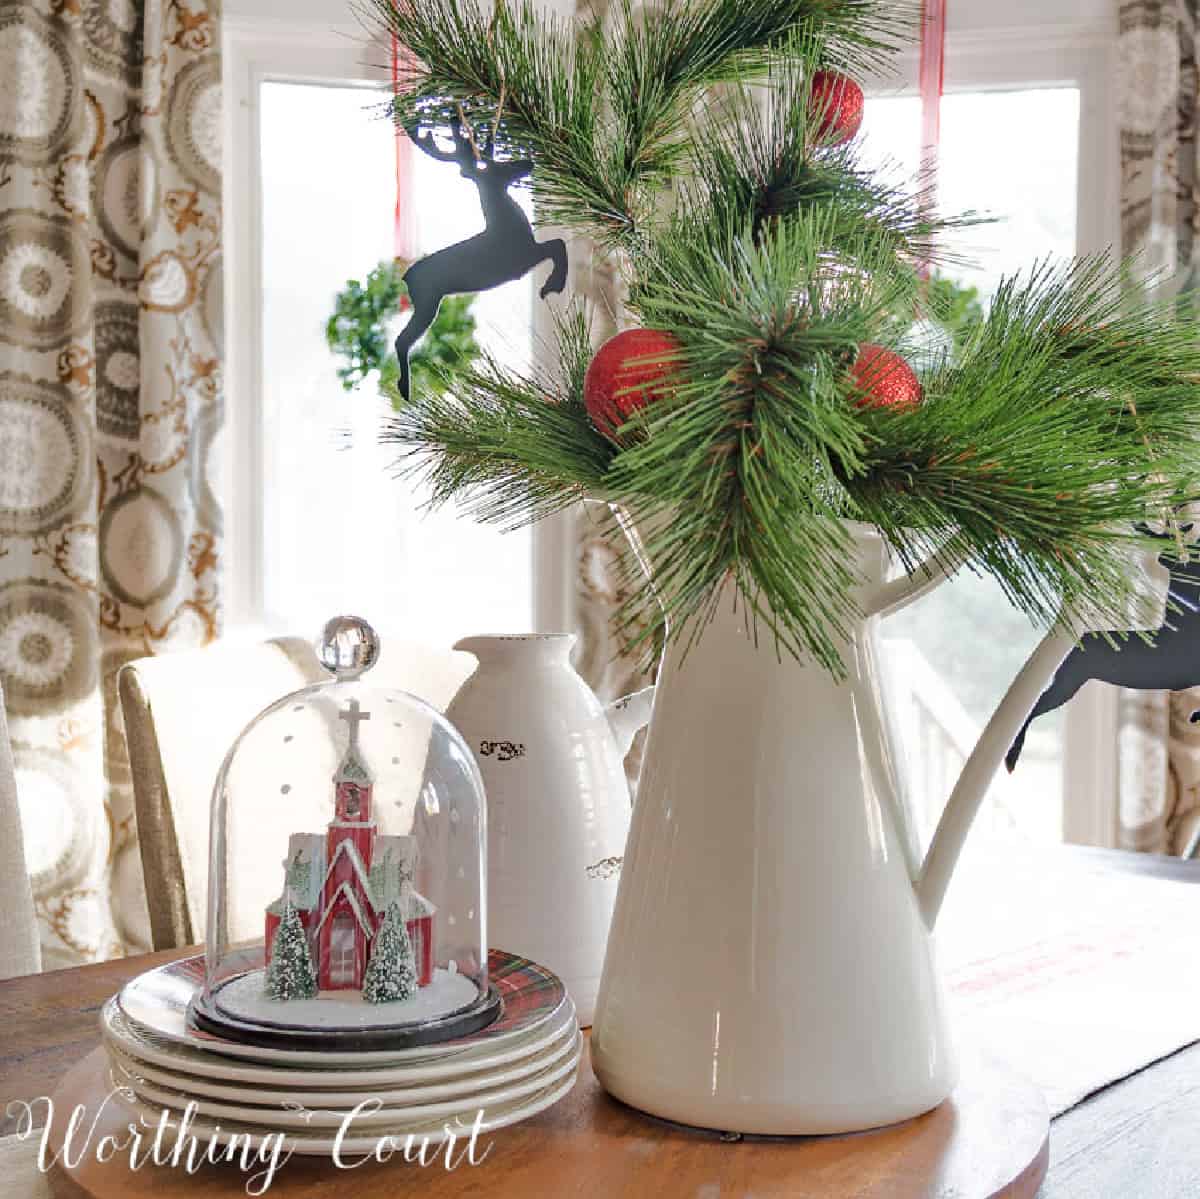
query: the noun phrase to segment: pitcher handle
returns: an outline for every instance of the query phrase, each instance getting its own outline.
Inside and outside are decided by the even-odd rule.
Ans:
[[[948,540],[919,564],[912,571],[881,585],[876,591],[870,603],[866,614],[870,617],[885,617],[899,611],[932,590],[947,578],[953,575],[966,560],[967,555],[961,548],[953,547]]]
[[[1017,674],[981,735],[962,769],[944,809],[925,857],[915,888],[919,906],[927,928],[933,929],[964,842],[989,786],[1005,754],[1054,674],[1076,644],[1077,634],[1056,624],[1043,638]]]
[[[969,829],[1003,757],[1056,672],[1085,631],[1101,631],[1108,625],[1102,613],[1084,608],[1061,616],[1031,654],[1014,679],[969,756],[945,806],[914,887],[926,926],[932,930]],[[1158,560],[1158,549],[1137,549],[1131,556],[1123,627],[1126,632],[1152,631],[1161,627],[1166,620],[1170,574]]]

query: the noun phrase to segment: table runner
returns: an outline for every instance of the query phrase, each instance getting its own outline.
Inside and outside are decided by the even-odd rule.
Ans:
[[[967,851],[949,892],[938,928],[938,953],[957,1041],[1001,1058],[1042,1087],[1052,1114],[1058,1116],[1091,1093],[1200,1039],[1200,885],[1113,870],[1110,863],[1015,847],[1006,856]]]
[[[1049,851],[1014,849],[1003,856],[969,850],[947,897],[938,932],[938,957],[947,985],[954,1036],[965,1051],[974,1046],[1004,1061],[1043,1087],[1051,1113],[1058,1116],[1092,1092],[1200,1039],[1200,962],[1196,930],[1200,917],[1200,886],[1115,871],[1105,862],[1094,868]],[[52,1191],[36,1169],[37,1143],[0,1138],[0,1196],[15,1199],[50,1199]]]

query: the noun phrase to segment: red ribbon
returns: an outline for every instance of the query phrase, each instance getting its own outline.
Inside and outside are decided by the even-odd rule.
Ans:
[[[927,211],[932,213],[937,201],[937,173],[940,136],[940,103],[943,92],[946,14],[947,0],[922,0],[922,25],[918,85],[921,104],[921,158],[928,171]],[[922,264],[921,273],[927,279],[931,264],[927,261]]]
[[[411,159],[412,143],[397,123],[395,130],[395,169],[396,179],[394,217],[394,257],[407,263],[412,261],[416,253],[414,223],[412,217],[412,180]],[[393,35],[391,45],[391,67],[393,94],[398,95],[400,91],[402,58],[403,53],[397,39]]]

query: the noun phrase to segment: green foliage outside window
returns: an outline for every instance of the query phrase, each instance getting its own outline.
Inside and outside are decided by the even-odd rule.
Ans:
[[[399,367],[391,347],[391,325],[407,298],[401,263],[385,260],[369,272],[364,283],[352,278],[335,298],[335,307],[326,324],[326,342],[340,361],[336,374],[347,392],[356,388],[373,372],[379,372],[381,391],[392,394]],[[414,349],[411,356],[414,392],[444,392],[452,383],[457,373],[472,365],[479,355],[475,319],[470,310],[475,296],[446,296],[430,329]]]

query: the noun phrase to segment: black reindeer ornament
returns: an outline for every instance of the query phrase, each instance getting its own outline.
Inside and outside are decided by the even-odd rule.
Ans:
[[[1120,638],[1121,633],[1086,633],[1060,666],[1048,688],[1041,695],[1004,759],[1010,773],[1019,759],[1030,723],[1037,717],[1065,705],[1088,680],[1095,679],[1121,687],[1139,690],[1180,690],[1200,685],[1200,557],[1194,551],[1187,562],[1164,555],[1157,559],[1171,574],[1167,601],[1178,609],[1168,614],[1167,622],[1145,640],[1137,636],[1128,636],[1114,648],[1105,637]]]
[[[410,266],[404,276],[412,306],[411,317],[394,344],[400,365],[399,390],[407,400],[410,386],[409,353],[435,318],[444,296],[483,291],[521,278],[542,261],[550,260],[554,267],[540,291],[541,297],[564,290],[567,274],[567,252],[563,239],[536,241],[529,219],[507,191],[511,184],[533,172],[532,160],[495,161],[490,137],[481,149],[460,122],[452,130],[454,150],[443,150],[430,133],[411,126],[407,131],[411,139],[423,152],[440,161],[458,163],[462,176],[473,181],[477,187],[486,228],[482,233],[428,255]]]

